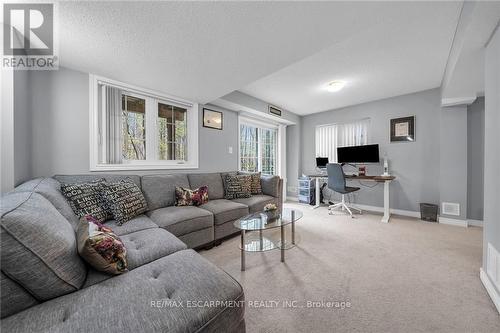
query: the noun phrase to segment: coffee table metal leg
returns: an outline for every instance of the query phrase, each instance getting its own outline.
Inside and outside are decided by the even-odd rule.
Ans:
[[[245,271],[245,230],[242,230],[241,233],[241,271]]]
[[[295,245],[295,211],[292,210],[291,214],[292,226],[291,225],[292,231],[292,244]]]
[[[260,250],[263,251],[263,231],[261,230],[259,230],[259,234],[260,246]]]
[[[285,262],[285,229],[283,224],[281,227],[281,262]]]

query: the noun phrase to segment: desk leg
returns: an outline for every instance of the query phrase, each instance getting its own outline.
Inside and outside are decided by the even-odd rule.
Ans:
[[[382,218],[381,222],[388,223],[390,218],[390,193],[389,191],[390,181],[385,181],[384,184],[384,214]]]
[[[315,206],[312,207],[312,209],[316,209],[316,208],[320,207],[320,179],[321,178],[317,177],[315,179]]]

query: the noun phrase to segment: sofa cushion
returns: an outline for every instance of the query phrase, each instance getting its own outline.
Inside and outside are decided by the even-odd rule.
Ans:
[[[34,305],[39,302],[23,288],[18,284],[0,272],[0,301],[1,307],[0,314],[0,318],[6,317],[21,311]]]
[[[212,200],[205,204],[199,207],[209,211],[214,215],[214,222],[216,225],[225,223],[229,221],[233,221],[246,215],[248,215],[249,211],[248,207],[244,204],[237,202],[224,199],[220,199],[216,200]]]
[[[126,223],[122,225],[118,225],[115,220],[109,220],[102,224],[112,229],[114,233],[120,236],[128,234],[134,232],[142,230],[149,229],[158,228],[158,225],[153,222],[148,216],[144,215],[139,215],[130,220]]]
[[[208,186],[208,190],[209,200],[220,199],[224,198],[224,189],[222,179],[220,173],[205,173],[201,174],[188,174],[188,177],[191,189],[196,189],[202,186]]]
[[[10,193],[2,197],[1,213],[1,254],[2,272],[21,285],[39,300],[45,300],[75,291],[81,287],[84,281],[87,270],[85,264],[78,255],[75,234],[74,230],[67,220],[61,215],[49,201],[39,194],[31,192]]]
[[[129,266],[129,270],[131,270],[148,263],[181,250],[187,249],[187,246],[182,241],[166,230],[160,228],[155,230],[149,229],[136,232],[123,236],[122,239],[127,250],[127,255]]]
[[[142,177],[142,190],[148,204],[149,210],[153,210],[169,206],[173,206],[175,203],[175,190],[176,186],[188,188],[190,187],[187,175],[185,174],[173,174],[169,175],[147,175]]]
[[[163,257],[187,248],[185,244],[166,230],[159,228],[155,230],[149,229],[127,234],[121,238],[124,243],[127,250],[128,265],[129,271]],[[101,272],[91,268],[88,273],[83,289],[115,276]]]
[[[55,179],[51,178],[39,178],[30,180],[16,187],[13,192],[35,192],[45,197],[71,224],[75,231],[77,229],[79,222],[79,218],[73,211],[69,203],[62,193],[61,190],[61,183]]]
[[[241,285],[226,273],[192,250],[182,250],[103,282],[67,295],[33,307],[1,321],[1,330],[5,332],[89,332],[102,330],[103,324],[106,324],[106,332],[234,332],[241,326],[244,314],[244,296]],[[186,306],[188,301],[194,304],[205,304],[212,301],[214,306]],[[183,307],[169,306],[168,300],[184,303]]]
[[[110,174],[97,174],[91,173],[93,174],[69,175],[56,175],[52,177],[61,183],[85,183],[98,180],[103,178],[107,182],[113,183],[118,182],[124,180],[128,180],[133,182],[140,187],[141,185],[141,177],[137,175],[132,175]]]
[[[249,208],[249,212],[252,213],[263,211],[265,205],[269,203],[275,203],[276,199],[276,198],[273,197],[268,195],[254,195],[249,198],[239,198],[232,200],[235,202],[241,203],[247,205]]]
[[[121,274],[127,271],[127,251],[122,240],[109,228],[103,225],[90,216],[86,216],[81,219],[77,232],[78,250],[81,257],[95,269],[101,271],[111,274]]]
[[[209,211],[193,206],[172,206],[158,209],[148,213],[151,219],[159,226],[170,232],[176,236],[180,236],[192,232],[207,228],[212,227],[214,222],[213,216]]]
[[[133,218],[144,213],[148,210],[147,203],[139,186],[133,182],[128,180],[123,180],[116,183],[107,183],[102,186],[102,197],[104,198],[107,209],[112,213],[114,219],[118,225],[122,225]]]

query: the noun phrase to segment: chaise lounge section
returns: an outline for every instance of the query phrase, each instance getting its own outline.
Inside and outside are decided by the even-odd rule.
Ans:
[[[109,332],[149,331],[154,332],[245,332],[243,301],[245,296],[239,283],[226,273],[203,258],[191,249],[209,246],[237,232],[233,225],[234,220],[262,208],[267,202],[282,205],[282,180],[278,177],[262,177],[263,194],[244,199],[224,200],[223,173],[197,174],[149,175],[145,176],[101,174],[83,175],[62,175],[28,181],[2,197],[1,218],[1,329],[5,332],[53,332],[86,331],[105,328]],[[79,220],[60,191],[60,183],[87,182],[103,178],[110,182],[129,179],[141,187],[148,204],[149,211],[119,226],[112,220],[104,222],[123,240],[127,250],[129,272],[116,276],[97,271],[87,265],[78,255],[75,233]],[[180,186],[194,189],[204,185],[209,186],[209,202],[199,207],[175,207],[175,187]]]

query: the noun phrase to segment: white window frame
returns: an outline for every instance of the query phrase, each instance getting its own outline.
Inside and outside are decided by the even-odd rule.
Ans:
[[[242,171],[241,170],[241,158],[240,154],[241,148],[241,125],[247,125],[261,128],[272,129],[277,130],[277,137],[276,141],[277,146],[276,150],[276,154],[275,175],[282,177],[284,177],[283,173],[284,163],[281,162],[284,157],[286,159],[285,151],[286,147],[286,141],[281,139],[285,134],[286,125],[269,123],[263,122],[255,119],[242,116],[238,116],[238,170]],[[261,172],[262,168],[261,161],[261,154],[260,143],[258,143],[258,147],[257,151],[258,157],[258,172]]]
[[[146,170],[175,169],[196,169],[199,167],[198,118],[199,109],[198,104],[185,100],[151,90],[138,87],[114,80],[91,74],[89,74],[89,111],[90,117],[89,121],[90,171]],[[107,85],[119,88],[126,94],[144,99],[146,98],[146,160],[125,160],[120,164],[110,164],[99,162],[104,159],[99,155],[100,149],[100,144],[104,141],[105,133],[100,132],[99,125],[99,85]],[[161,103],[178,106],[187,109],[187,161],[173,160],[158,160],[156,148],[157,146],[157,118],[150,115],[155,114],[155,110],[147,110],[155,107],[155,100]],[[106,153],[101,150],[101,154]]]

